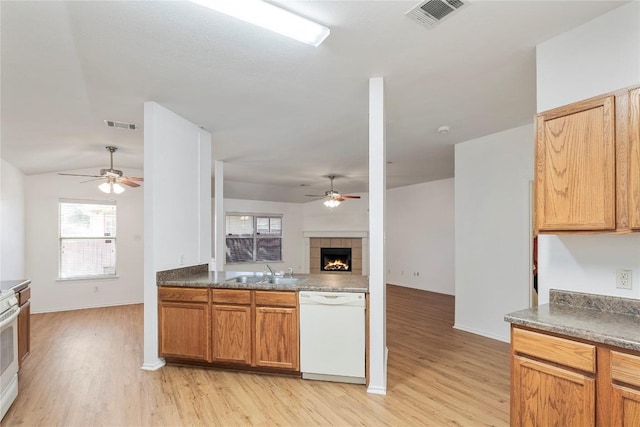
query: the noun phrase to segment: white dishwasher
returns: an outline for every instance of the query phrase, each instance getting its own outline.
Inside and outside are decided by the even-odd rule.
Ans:
[[[300,313],[300,368],[304,379],[346,382],[361,384],[365,384],[365,303],[365,293],[336,292],[317,292],[299,291]]]

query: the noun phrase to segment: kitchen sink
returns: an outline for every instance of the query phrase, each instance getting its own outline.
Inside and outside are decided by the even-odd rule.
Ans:
[[[269,283],[276,285],[294,285],[296,284],[301,280],[297,278],[285,277],[273,277],[268,280]]]
[[[256,283],[263,282],[265,278],[258,276],[240,276],[231,280],[240,283],[244,283],[242,284],[251,283]]]

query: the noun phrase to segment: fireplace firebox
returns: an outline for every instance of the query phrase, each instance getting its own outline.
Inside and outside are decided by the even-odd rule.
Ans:
[[[320,259],[321,263],[321,270],[329,272],[348,272],[352,271],[351,253],[353,249],[349,248],[321,248],[321,255]]]

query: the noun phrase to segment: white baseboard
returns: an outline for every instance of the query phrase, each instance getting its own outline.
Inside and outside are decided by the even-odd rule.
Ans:
[[[456,324],[452,328],[467,332],[482,336],[488,338],[508,343],[510,343],[510,339],[507,335],[507,337],[497,335],[483,331],[468,327]]]
[[[367,393],[372,394],[382,395],[386,395],[386,387],[381,387],[369,386],[367,389]]]
[[[156,361],[152,362],[147,362],[143,364],[141,368],[142,370],[153,371],[157,370],[161,368],[166,365],[166,362],[164,358],[158,358]]]

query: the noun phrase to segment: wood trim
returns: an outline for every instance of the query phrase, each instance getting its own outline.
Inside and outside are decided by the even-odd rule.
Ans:
[[[516,353],[525,354],[538,358],[595,374],[596,368],[596,346],[578,342],[518,328],[512,329],[512,347]]]
[[[630,186],[629,177],[629,108],[629,93],[627,89],[616,93],[615,100],[615,159],[616,171],[615,194],[616,224],[615,228],[619,230],[629,229],[629,200],[628,195]]]
[[[158,301],[191,302],[209,303],[209,288],[172,287],[158,287]]]
[[[640,87],[631,90],[629,96],[629,132],[628,136],[629,150],[629,196],[628,200],[629,204],[629,224],[630,228],[636,230],[640,229]]]
[[[612,415],[611,398],[610,361],[610,352],[609,348],[597,346],[597,352],[596,389],[596,418],[598,426],[607,426]]]

